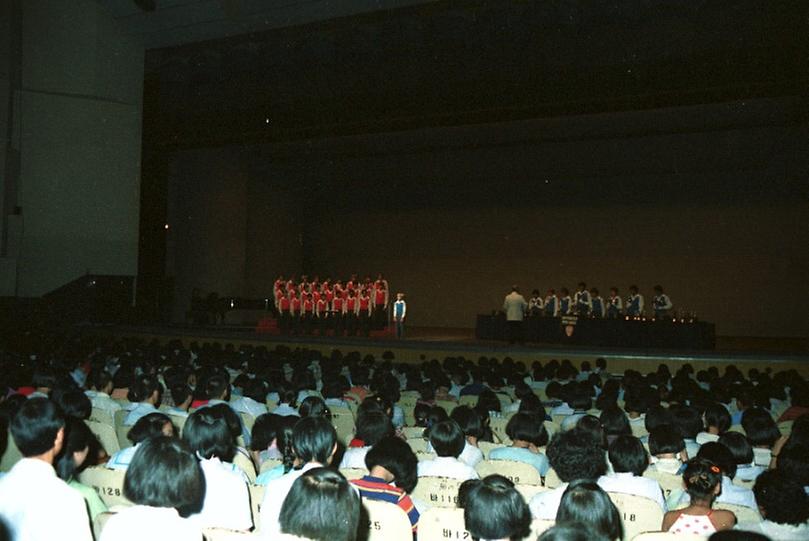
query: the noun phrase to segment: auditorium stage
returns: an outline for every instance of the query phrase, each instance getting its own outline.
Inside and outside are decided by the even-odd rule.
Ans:
[[[318,350],[327,355],[335,348],[344,352],[357,351],[362,355],[371,354],[378,358],[386,351],[392,351],[396,361],[413,363],[450,356],[461,356],[475,361],[482,356],[500,358],[508,357],[529,364],[534,361],[546,362],[552,359],[569,359],[576,364],[599,357],[606,358],[610,372],[619,373],[628,368],[651,372],[662,362],[674,369],[686,363],[692,364],[696,370],[713,366],[722,367],[733,363],[745,372],[750,368],[795,369],[809,378],[809,356],[806,339],[717,339],[717,349],[712,351],[696,351],[635,348],[631,349],[540,344],[510,345],[504,342],[475,339],[474,329],[408,328],[406,339],[398,340],[391,336],[354,337],[286,336],[256,332],[254,327],[230,326],[221,325],[209,327],[170,326],[134,326],[92,327],[93,332],[165,342],[178,339],[186,346],[195,341],[199,343],[214,342],[263,346],[273,350],[277,345]]]

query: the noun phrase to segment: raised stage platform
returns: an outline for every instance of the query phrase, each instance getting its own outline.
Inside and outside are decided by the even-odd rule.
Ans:
[[[529,364],[534,361],[546,362],[552,359],[569,359],[575,364],[601,357],[607,359],[609,372],[617,373],[631,367],[646,372],[653,370],[662,362],[674,369],[686,363],[692,364],[696,370],[713,366],[722,367],[733,363],[744,371],[753,367],[777,370],[795,369],[809,378],[809,353],[806,339],[717,339],[717,349],[712,351],[635,348],[595,347],[547,344],[509,345],[502,342],[476,339],[473,329],[448,329],[408,328],[407,337],[403,340],[387,337],[282,336],[256,332],[255,327],[221,326],[214,327],[146,326],[93,327],[88,329],[94,332],[159,341],[179,340],[185,344],[210,342],[261,345],[271,349],[281,345],[291,348],[304,348],[318,350],[327,355],[334,349],[371,354],[379,358],[386,351],[392,351],[397,362],[418,362],[450,356],[461,356],[475,361],[482,356],[502,359],[507,356]]]

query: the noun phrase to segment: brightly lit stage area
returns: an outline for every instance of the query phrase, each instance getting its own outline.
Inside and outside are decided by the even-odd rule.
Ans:
[[[809,378],[809,356],[806,339],[716,338],[716,349],[708,351],[678,349],[599,347],[574,345],[531,343],[510,346],[507,342],[477,339],[474,329],[408,328],[405,339],[398,340],[389,334],[378,333],[369,337],[343,337],[308,335],[282,336],[277,334],[257,331],[256,327],[229,325],[205,327],[175,326],[130,326],[96,327],[95,332],[164,343],[173,340],[179,340],[186,346],[192,343],[218,342],[224,344],[263,346],[271,350],[279,346],[317,350],[328,356],[335,348],[345,353],[356,351],[363,355],[370,354],[379,359],[385,351],[393,352],[396,362],[418,363],[427,360],[461,356],[474,361],[484,356],[501,360],[506,357],[529,364],[535,361],[546,362],[552,359],[568,359],[576,365],[602,357],[607,360],[609,373],[621,373],[629,367],[643,372],[655,370],[660,363],[665,363],[673,370],[689,362],[697,370],[713,366],[722,367],[733,364],[745,372],[751,368],[779,370],[795,369]]]

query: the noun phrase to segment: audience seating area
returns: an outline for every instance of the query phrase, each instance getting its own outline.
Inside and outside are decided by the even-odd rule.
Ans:
[[[480,479],[499,474],[510,481],[527,504],[538,495],[564,486],[563,482],[552,466],[543,475],[530,463],[491,458],[492,451],[512,446],[510,423],[525,400],[524,385],[481,385],[495,392],[499,408],[486,412],[492,441],[477,440],[475,445],[484,457],[473,466]],[[464,520],[464,510],[458,506],[462,479],[425,475],[420,477],[410,495],[421,515],[418,521],[418,540],[427,541],[472,539]],[[455,398],[448,394],[449,380],[458,370],[448,370],[446,383],[432,373],[430,395],[405,385],[393,406],[401,410],[405,425],[397,427],[398,436],[405,440],[419,462],[432,461],[437,457],[424,426],[416,426],[418,405],[442,409],[448,414],[461,405],[480,409],[482,397],[477,394],[464,394]],[[656,501],[629,493],[608,492],[609,497],[620,515],[626,540],[656,541],[692,538],[660,532],[664,511]],[[255,463],[246,452],[237,452],[232,463],[247,481],[254,531],[235,531],[208,527],[203,534],[210,541],[237,540],[262,537],[260,505],[265,498],[265,486],[256,483],[260,477],[283,463],[277,457]],[[403,509],[390,503],[366,498],[360,526],[369,541],[409,541],[413,539],[410,519]],[[109,468],[101,463],[87,467],[78,476],[79,482],[94,489],[109,510],[96,517],[92,526],[97,538],[110,516],[132,504],[123,493],[126,470]],[[132,427],[124,424],[129,409],[122,409],[113,413],[95,406],[84,421],[98,440],[102,454],[111,456],[132,445],[127,436]],[[342,448],[351,448],[358,436],[361,420],[357,405],[362,402],[358,394],[345,390],[345,406],[329,406],[330,420]],[[552,384],[527,376],[528,389],[547,409],[549,420],[543,420],[543,430],[549,435],[563,433],[562,427],[570,414],[556,411],[572,398],[559,394]],[[683,481],[681,476],[650,468],[642,476],[658,483],[669,509],[682,508]],[[627,412],[634,408],[631,387],[626,387],[613,405],[591,401],[583,415],[602,416],[605,408],[616,406]],[[759,522],[762,518],[754,508],[717,501],[713,508],[732,511],[740,523]],[[22,456],[10,436],[9,443],[0,461],[0,470],[9,471]],[[175,407],[164,405],[158,409],[169,416],[179,435],[188,419],[187,413],[179,413]],[[633,374],[612,377],[602,370],[598,378],[601,393],[608,393],[606,381],[624,382],[639,377]],[[554,525],[554,521],[534,519],[531,525],[531,540]],[[358,480],[369,474],[365,468],[339,468],[346,480]],[[242,410],[238,417],[248,433],[256,425],[256,417]],[[647,440],[649,432],[643,424],[632,423],[631,435]],[[776,425],[785,438],[791,434],[794,418]],[[562,377],[561,382],[571,381],[580,386],[593,379],[571,374],[574,378]],[[279,406],[277,399],[267,399],[265,404],[271,413]],[[785,401],[773,414],[776,418],[791,406]],[[751,488],[755,482],[734,480],[737,486]],[[733,425],[725,431],[745,433],[741,425]],[[308,368],[319,373],[329,361],[320,358],[320,368]],[[358,365],[347,361],[345,375]],[[308,395],[322,397],[319,391],[310,388]],[[132,406],[125,399],[116,399],[125,408]],[[244,437],[237,438],[239,447],[246,448]],[[434,366],[423,370],[422,375],[429,377]],[[543,444],[537,451],[540,455],[548,452]],[[231,372],[231,383],[237,381]],[[543,385],[530,385],[537,380]]]

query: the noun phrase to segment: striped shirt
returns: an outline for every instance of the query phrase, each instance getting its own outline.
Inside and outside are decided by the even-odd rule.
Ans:
[[[412,529],[414,533],[416,532],[419,518],[419,513],[415,507],[410,497],[402,489],[385,482],[383,479],[367,475],[360,479],[356,479],[351,481],[354,486],[358,488],[362,497],[374,500],[389,502],[398,505],[407,515],[411,523]]]

